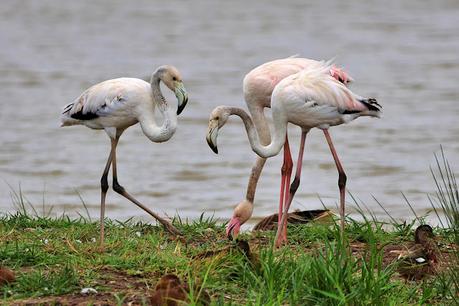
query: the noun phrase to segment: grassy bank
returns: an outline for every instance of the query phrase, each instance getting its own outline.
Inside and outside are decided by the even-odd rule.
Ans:
[[[72,220],[66,217],[56,218],[38,218],[19,213],[1,218],[0,225],[0,262],[16,271],[17,281],[0,288],[5,303],[43,303],[76,301],[86,304],[107,302],[111,304],[123,304],[131,301],[148,304],[148,298],[160,276],[173,272],[193,285],[207,291],[214,304],[252,304],[256,305],[307,304],[337,305],[344,304],[362,305],[445,304],[457,302],[457,291],[451,271],[458,271],[457,263],[453,260],[456,249],[454,231],[447,229],[436,229],[437,242],[451,269],[445,265],[438,274],[419,281],[407,281],[399,276],[396,262],[389,263],[383,246],[403,243],[412,240],[413,228],[410,224],[400,224],[389,231],[384,230],[382,224],[371,222],[347,222],[347,241],[340,241],[338,229],[334,224],[316,224],[291,226],[289,230],[290,244],[279,250],[272,251],[274,232],[243,234],[241,238],[249,242],[251,253],[248,257],[224,237],[224,228],[209,218],[190,223],[174,222],[185,235],[180,239],[174,239],[166,234],[161,228],[143,223],[107,221],[106,242],[105,252],[101,252],[96,241],[99,226],[84,219]],[[85,287],[95,288],[99,293],[90,295],[81,295],[80,290]],[[191,301],[197,301],[199,297],[193,296]]]

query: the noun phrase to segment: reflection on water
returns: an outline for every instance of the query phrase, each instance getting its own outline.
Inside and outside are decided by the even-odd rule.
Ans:
[[[220,155],[214,155],[205,142],[208,113],[219,104],[243,106],[241,83],[244,76],[251,68],[266,61],[296,54],[317,59],[335,58],[356,80],[353,89],[362,94],[376,97],[384,107],[384,118],[380,120],[360,119],[356,122],[330,130],[348,175],[348,190],[382,217],[383,211],[371,197],[375,196],[396,218],[411,215],[400,193],[402,190],[421,215],[430,207],[425,193],[432,192],[434,186],[429,170],[435,152],[443,145],[453,167],[459,167],[458,117],[459,111],[457,80],[459,73],[459,4],[456,0],[428,3],[409,0],[402,3],[332,1],[328,3],[308,3],[298,0],[283,4],[277,1],[252,2],[178,1],[138,1],[134,4],[124,1],[2,1],[0,9],[0,83],[2,90],[0,118],[0,210],[13,211],[8,183],[17,189],[18,184],[31,203],[39,205],[43,202],[54,206],[54,211],[75,214],[83,211],[79,193],[93,216],[97,217],[99,194],[99,180],[109,149],[109,142],[104,133],[81,127],[58,129],[60,107],[72,100],[91,84],[110,78],[129,76],[145,78],[160,64],[170,63],[181,69],[191,100],[179,121],[179,129],[171,141],[163,144],[152,144],[136,126],[127,131],[121,141],[118,152],[120,182],[154,210],[171,215],[179,212],[183,217],[196,218],[203,210],[223,219],[231,215],[233,205],[244,197],[248,174],[255,156],[251,151],[241,122],[234,118],[222,131],[219,140]],[[292,206],[302,209],[322,207],[321,201],[334,208],[338,199],[337,174],[322,133],[313,130],[307,140],[302,183]],[[278,198],[280,155],[268,161],[259,185],[254,215],[258,217],[274,212]],[[114,218],[140,217],[149,220],[145,214],[117,195],[109,192],[107,215]],[[292,127],[291,132],[295,152],[300,130]]]

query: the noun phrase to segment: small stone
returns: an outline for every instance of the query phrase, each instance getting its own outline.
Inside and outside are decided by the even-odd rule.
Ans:
[[[415,261],[418,263],[422,263],[426,262],[426,259],[422,257],[417,257],[419,258],[415,258]]]
[[[141,237],[141,232],[137,231],[136,233],[135,231],[135,235],[138,237]]]
[[[80,293],[85,295],[90,294],[96,294],[98,293],[96,289],[88,287],[89,288],[82,288],[80,292]]]

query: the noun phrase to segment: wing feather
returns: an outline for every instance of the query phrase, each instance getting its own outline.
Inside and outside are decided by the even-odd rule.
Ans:
[[[320,65],[300,71],[297,75],[292,76],[293,82],[292,81],[293,90],[298,93],[306,101],[314,101],[319,105],[335,107],[340,113],[356,113],[371,110],[379,111],[380,105],[376,103],[374,105],[375,99],[364,99],[353,94],[345,85],[330,74],[330,70],[334,67],[330,61],[326,62],[321,61]],[[370,100],[373,102],[366,102]]]
[[[104,116],[108,116],[126,105],[130,92],[134,91],[137,89],[145,89],[145,81],[140,80],[125,78],[109,80],[95,85],[85,91],[76,99],[71,103],[64,107],[63,113],[74,119],[83,120],[89,120]]]

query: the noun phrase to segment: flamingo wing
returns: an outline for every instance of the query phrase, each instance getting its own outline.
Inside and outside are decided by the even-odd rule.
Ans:
[[[130,102],[140,95],[151,92],[150,91],[148,83],[139,79],[125,78],[120,78],[102,82],[91,87],[85,91],[76,99],[71,103],[64,107],[63,114],[78,120],[89,120],[114,114],[116,112],[131,107]]]
[[[312,69],[305,69],[290,77],[291,91],[296,93],[297,97],[306,103],[306,106],[313,107],[318,107],[324,109],[333,109],[342,114],[350,114],[368,111],[380,111],[381,107],[374,98],[364,98],[356,95],[349,89],[341,81],[330,74],[330,65],[323,61],[321,65]]]

